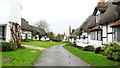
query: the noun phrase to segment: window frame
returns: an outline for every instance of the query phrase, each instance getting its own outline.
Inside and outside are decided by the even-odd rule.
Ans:
[[[0,37],[0,39],[4,40],[5,42],[6,36],[6,26],[5,25],[1,25],[1,27],[0,25],[2,33],[1,36],[3,37]]]
[[[102,30],[94,30],[96,31],[91,31],[91,40],[95,40],[102,41]],[[97,33],[100,32],[100,35]],[[100,37],[99,38],[99,36],[100,36]]]
[[[120,41],[120,35],[119,37],[120,33],[120,27],[117,27],[113,28],[113,41]]]

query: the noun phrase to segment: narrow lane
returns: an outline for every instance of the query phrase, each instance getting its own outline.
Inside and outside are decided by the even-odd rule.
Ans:
[[[62,47],[64,45],[57,45],[52,47],[48,49],[47,49],[43,52],[41,56],[38,60],[36,66],[90,66],[90,65],[81,59],[75,56],[71,53],[67,51],[67,50]]]

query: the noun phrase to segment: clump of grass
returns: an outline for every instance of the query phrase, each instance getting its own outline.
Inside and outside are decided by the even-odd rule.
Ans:
[[[63,42],[59,42],[47,41],[33,41],[29,42],[22,42],[22,44],[30,45],[37,46],[45,48],[49,48],[55,45],[64,44]]]
[[[118,66],[120,63],[120,62],[110,60],[106,59],[106,57],[102,55],[98,54],[96,54],[93,52],[84,51],[79,49],[72,46],[64,46],[64,48],[71,52],[73,54],[81,58],[85,61],[93,66],[97,67],[98,68],[101,66],[105,66],[103,67],[108,66]]]
[[[25,48],[26,49],[19,49],[15,51],[3,52],[2,53],[2,59],[7,58],[11,58],[15,61],[9,62],[11,63],[6,63],[2,62],[2,66],[34,66],[36,59],[40,56],[42,51],[38,50]],[[37,52],[32,52],[30,51],[34,51],[33,50]]]

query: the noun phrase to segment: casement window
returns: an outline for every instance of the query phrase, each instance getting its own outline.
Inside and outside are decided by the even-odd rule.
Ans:
[[[102,39],[102,31],[100,31],[102,30],[98,31],[98,40],[101,41]]]
[[[120,41],[120,27],[115,27],[117,28],[113,28],[113,40],[116,41]]]
[[[94,32],[91,32],[91,40],[94,40],[95,34]]]
[[[97,30],[99,31],[92,31],[91,34],[91,40],[97,40],[101,41],[102,39],[102,30]]]
[[[6,27],[4,26],[0,26],[0,39],[5,40],[6,38],[5,34],[6,30]]]

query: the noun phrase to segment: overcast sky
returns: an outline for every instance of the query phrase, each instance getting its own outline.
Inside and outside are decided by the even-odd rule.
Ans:
[[[21,1],[22,9],[22,17],[29,21],[29,24],[33,25],[37,22],[42,19],[42,20],[46,20],[50,26],[50,30],[54,32],[55,33],[68,33],[69,26],[71,26],[73,30],[74,29],[78,28],[85,20],[88,16],[92,14],[93,11],[99,0],[19,0]]]

